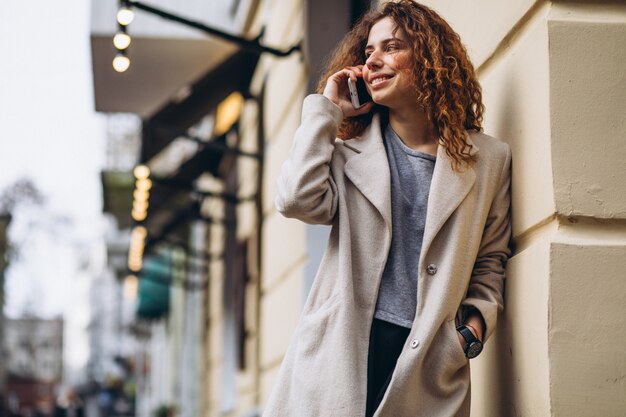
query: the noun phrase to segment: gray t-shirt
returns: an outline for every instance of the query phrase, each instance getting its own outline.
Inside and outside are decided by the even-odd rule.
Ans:
[[[426,217],[428,198],[436,157],[432,155],[411,149],[405,145],[388,124],[383,134],[391,173],[392,238],[389,254],[382,277],[374,318],[411,328],[415,315],[417,300],[418,263],[420,255]]]

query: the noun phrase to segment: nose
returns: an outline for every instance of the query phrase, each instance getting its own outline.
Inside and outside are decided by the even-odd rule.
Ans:
[[[372,68],[377,68],[381,66],[381,61],[380,56],[377,51],[372,51],[365,61],[365,65],[371,69]]]

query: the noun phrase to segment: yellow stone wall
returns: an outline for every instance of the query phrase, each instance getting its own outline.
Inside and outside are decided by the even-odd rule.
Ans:
[[[472,416],[479,417],[534,416],[623,416],[626,404],[626,329],[622,322],[626,314],[626,125],[626,7],[619,2],[583,1],[572,2],[479,0],[470,2],[451,0],[424,1],[442,14],[461,35],[476,66],[482,86],[486,108],[484,131],[509,143],[513,152],[512,178],[513,230],[516,251],[507,268],[506,309],[483,355],[472,363]],[[246,346],[249,365],[237,378],[237,408],[231,415],[239,416],[266,401],[301,311],[305,270],[308,259],[305,224],[283,218],[274,209],[275,181],[297,128],[308,75],[299,53],[285,59],[263,56],[252,84],[257,93],[265,83],[264,113],[265,138],[260,271],[255,271],[247,293],[248,335]],[[206,354],[207,416],[218,416],[219,412],[222,334],[220,265],[214,265],[208,301],[210,310]],[[256,26],[266,21],[265,44],[286,48],[303,37],[303,0],[271,0],[259,9]],[[255,150],[258,109],[254,104],[245,107],[243,144]],[[250,205],[240,208],[239,237],[256,236],[256,213]],[[253,191],[257,177],[253,162],[240,163],[240,182]]]
[[[626,404],[626,333],[622,318],[626,316],[626,158],[626,5],[621,2],[563,2],[531,1],[517,2],[479,1],[473,2],[427,1],[459,31],[477,67],[486,105],[485,132],[510,143],[513,154],[513,231],[516,251],[508,266],[505,313],[501,317],[498,330],[479,359],[472,363],[472,415],[481,417],[528,416],[623,416]]]
[[[266,402],[291,335],[295,328],[302,306],[302,287],[304,268],[306,261],[305,226],[301,223],[283,218],[275,209],[274,200],[277,174],[291,146],[293,134],[299,123],[301,102],[304,96],[308,75],[302,54],[296,53],[286,58],[263,56],[253,83],[259,86],[265,81],[264,120],[266,141],[263,186],[263,226],[261,240],[262,247],[260,300],[259,305],[259,374],[258,397],[261,406]],[[304,35],[304,0],[272,0],[266,12],[268,18],[264,43],[286,49],[299,42]]]
[[[214,261],[208,300],[209,319],[208,323],[204,388],[205,396],[204,416],[243,416],[262,405],[267,399],[290,337],[295,327],[303,303],[302,296],[303,272],[307,257],[304,224],[284,219],[274,208],[275,185],[280,166],[286,157],[290,147],[292,136],[299,123],[301,105],[308,75],[300,53],[295,53],[286,58],[279,58],[266,54],[261,57],[251,87],[252,93],[260,97],[265,87],[263,120],[265,141],[263,179],[261,185],[263,195],[262,208],[262,229],[258,230],[258,218],[254,202],[239,204],[237,237],[241,239],[259,240],[262,248],[261,269],[257,270],[256,247],[250,247],[251,280],[246,291],[246,368],[236,375],[236,406],[231,412],[224,414],[221,409],[222,392],[224,311],[223,300],[223,264]],[[264,44],[280,49],[286,49],[299,41],[303,35],[303,2],[286,0],[261,1],[251,32],[265,24]],[[260,122],[259,105],[253,100],[248,100],[241,121],[241,148],[253,152],[257,151],[258,126]],[[245,196],[255,192],[258,179],[258,164],[250,159],[241,158],[238,163],[240,195]],[[213,235],[211,246],[218,253],[222,244],[219,225],[213,227],[218,230]]]

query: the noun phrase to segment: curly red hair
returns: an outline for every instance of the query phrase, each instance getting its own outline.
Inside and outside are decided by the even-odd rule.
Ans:
[[[364,51],[371,27],[381,19],[389,17],[396,23],[396,29],[404,33],[411,44],[414,52],[411,57],[411,71],[418,97],[416,104],[423,108],[428,118],[433,124],[439,136],[439,143],[453,160],[454,169],[458,169],[473,162],[469,152],[471,148],[467,141],[467,131],[480,131],[484,109],[481,90],[472,64],[458,34],[434,10],[410,0],[401,0],[384,3],[379,10],[372,11],[365,15],[344,38],[329,60],[325,72],[319,81],[317,91],[322,94],[328,77],[347,66],[363,65],[365,61]],[[358,136],[370,124],[373,112],[364,115],[344,119],[338,134],[340,138],[346,139]]]

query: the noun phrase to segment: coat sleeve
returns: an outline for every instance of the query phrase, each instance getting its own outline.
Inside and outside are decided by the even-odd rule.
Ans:
[[[277,210],[285,216],[298,219],[311,224],[331,224],[336,212],[338,201],[337,188],[330,169],[330,162],[335,148],[334,143],[338,129],[343,119],[343,114],[340,108],[322,95],[311,95],[305,98],[303,105],[301,124],[295,134],[295,138],[287,160],[283,164],[277,182],[277,192],[275,203]]]
[[[496,193],[492,202],[483,233],[480,246],[474,266],[467,294],[462,303],[465,310],[476,309],[480,312],[485,325],[484,332],[484,340],[488,339],[495,329],[498,314],[503,308],[503,295],[506,263],[511,254],[510,242],[511,236],[510,207],[510,174],[511,154],[509,146],[505,144],[506,153]]]

